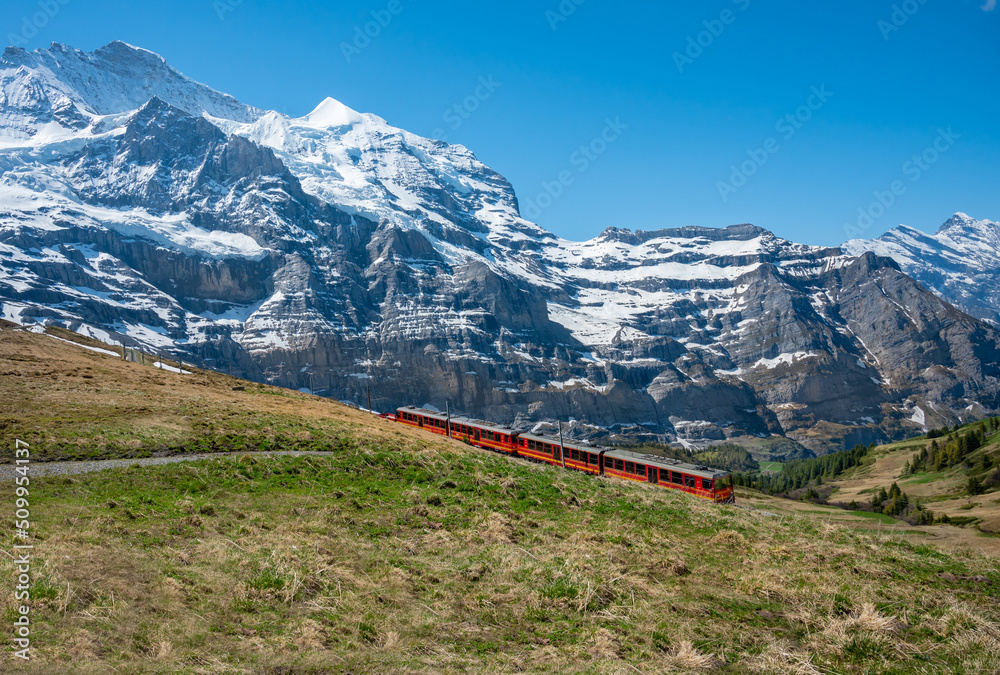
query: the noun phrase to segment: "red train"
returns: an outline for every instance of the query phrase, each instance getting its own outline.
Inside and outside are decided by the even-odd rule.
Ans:
[[[560,444],[558,437],[532,433],[520,433],[509,428],[463,417],[449,417],[441,412],[406,406],[397,409],[396,414],[386,416],[397,422],[468,442],[474,445],[496,451],[583,472],[654,484],[669,489],[676,489],[704,499],[722,503],[735,503],[732,478],[728,472],[661,457],[605,448],[599,448],[568,443]]]

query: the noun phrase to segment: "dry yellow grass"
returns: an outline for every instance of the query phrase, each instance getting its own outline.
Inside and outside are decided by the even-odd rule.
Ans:
[[[228,377],[198,373],[206,385],[149,384],[165,394],[145,404],[156,424],[171,425],[170,406],[197,406],[215,429],[334,446],[330,456],[225,458],[188,465],[124,469],[33,484],[32,513],[36,525],[35,658],[29,665],[2,662],[12,672],[154,673],[659,672],[995,672],[1000,666],[997,560],[970,550],[957,554],[788,509],[781,517],[703,502],[654,487],[594,478],[503,458],[303,395],[232,392]],[[113,437],[135,404],[118,393],[112,408],[83,381],[56,378],[54,388],[35,386],[23,370],[19,387],[5,384],[10,410],[22,399],[36,420],[79,395],[101,408],[103,437]],[[15,351],[44,357],[44,363],[94,368],[109,389],[141,391],[132,378],[156,377],[119,362],[21,334],[11,336]],[[11,360],[7,333],[0,335],[0,368],[42,368]],[[209,432],[194,426],[171,442],[197,442]],[[81,422],[59,427],[60,438],[85,436]],[[14,606],[11,592],[1,591],[0,613],[9,619]],[[0,579],[13,577],[10,557],[0,555]],[[269,431],[251,426],[257,414],[271,416]],[[0,505],[10,502],[10,485],[0,485]],[[759,499],[768,511],[780,500]],[[979,575],[992,583],[963,579]]]

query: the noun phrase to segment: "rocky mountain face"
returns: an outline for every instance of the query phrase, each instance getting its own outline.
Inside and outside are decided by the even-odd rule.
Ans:
[[[867,251],[894,259],[906,273],[948,301],[971,315],[1000,327],[1000,223],[987,220],[977,220],[958,212],[933,235],[903,225],[874,240],[851,240],[844,247],[846,252],[855,256]]]
[[[906,275],[890,257],[794,244],[752,225],[633,232],[612,228],[587,243],[563,240],[521,217],[513,187],[465,148],[417,136],[328,99],[302,119],[255,109],[182,76],[153,53],[114,42],[90,54],[59,45],[30,53],[9,47],[0,61],[0,302],[8,321],[56,323],[104,339],[174,353],[216,369],[344,400],[364,402],[369,385],[378,408],[421,403],[524,427],[564,420],[570,434],[583,437],[612,433],[693,444],[786,436],[817,452],[900,436],[996,410],[1000,388],[1000,333],[954,308]]]

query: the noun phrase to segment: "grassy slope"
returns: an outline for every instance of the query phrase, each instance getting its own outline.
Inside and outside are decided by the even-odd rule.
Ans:
[[[116,437],[115,452],[137,428],[132,412],[142,399],[157,433],[142,434],[133,452],[203,443],[212,432],[337,447],[333,455],[296,458],[246,457],[36,481],[32,496],[36,533],[36,660],[24,672],[287,672],[526,671],[657,672],[673,669],[716,668],[731,672],[911,672],[916,669],[988,672],[1000,668],[1000,580],[995,559],[967,551],[957,555],[804,512],[778,518],[731,507],[718,507],[647,485],[622,484],[510,460],[308,397],[232,391],[228,377],[198,374],[187,387],[172,384],[159,374],[32,335],[0,333],[0,370],[24,369],[15,387],[4,375],[5,405],[30,411],[16,431],[44,452],[39,436],[73,448],[68,439]],[[97,421],[64,422],[59,404],[71,409],[81,397],[99,406]],[[92,368],[100,382],[60,376],[59,367]],[[169,414],[172,404],[210,425],[210,430]],[[0,608],[9,626],[13,601],[5,592]],[[0,556],[0,578],[13,578],[10,559]],[[774,511],[782,502],[757,496],[752,502]],[[10,485],[0,485],[0,503],[11,503]],[[118,415],[100,393],[113,389]],[[271,423],[254,426],[256,405]],[[10,359],[26,352],[42,358],[35,362]],[[29,369],[51,369],[48,378],[34,378]],[[60,425],[54,429],[36,422],[41,416]],[[981,574],[993,584],[959,578]]]
[[[922,437],[875,448],[870,460],[866,459],[863,465],[847,472],[842,478],[826,483],[836,488],[829,501],[869,501],[873,490],[890,486],[894,481],[911,497],[919,499],[937,514],[946,514],[954,518],[975,517],[984,533],[1000,533],[1000,492],[995,490],[989,493],[970,497],[967,493],[968,470],[960,465],[937,472],[923,472],[902,478],[903,466],[925,446],[930,447],[931,441]],[[969,456],[969,462],[977,463],[984,452],[996,457],[1000,448],[1000,436],[994,436],[981,448]],[[997,554],[1000,555],[1000,538],[992,538]],[[970,526],[970,536],[976,536],[977,528]],[[959,431],[964,434],[971,426]]]
[[[322,399],[289,390],[250,383],[206,370],[184,375],[119,360],[30,333],[12,330],[0,332],[0,448],[10,448],[17,437],[33,443],[35,460],[107,458],[267,448],[308,450],[327,446],[343,428],[369,420],[371,416]],[[64,331],[52,331],[56,336],[100,347],[107,347]],[[236,385],[246,386],[246,391],[232,391]]]

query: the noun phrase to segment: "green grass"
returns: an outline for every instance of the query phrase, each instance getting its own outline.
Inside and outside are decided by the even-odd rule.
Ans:
[[[795,517],[774,521],[739,509],[710,505],[684,495],[539,467],[474,450],[443,452],[421,444],[398,446],[347,439],[336,454],[295,458],[228,458],[185,465],[127,469],[43,482],[33,490],[40,592],[37,602],[38,666],[65,672],[114,669],[131,672],[219,672],[260,672],[291,664],[305,672],[370,672],[374,670],[610,672],[629,662],[649,672],[685,667],[711,655],[725,671],[781,671],[806,658],[825,670],[927,667],[958,670],[977,655],[977,640],[936,642],[971,622],[1000,622],[997,599],[1000,577],[991,563]],[[880,617],[907,617],[901,628],[871,630],[857,626],[869,605]],[[947,584],[936,573],[989,575],[994,587]],[[928,655],[926,662],[885,646],[900,642]],[[1000,668],[1000,651],[982,662]]]
[[[784,465],[782,462],[764,461],[760,463],[760,470],[769,472],[780,473],[782,470]]]
[[[1000,580],[995,561],[971,552],[954,554],[810,515],[770,518],[754,511],[715,505],[653,486],[597,478],[509,459],[392,425],[311,397],[253,385],[236,394],[228,377],[202,372],[187,379],[70,348],[52,351],[41,336],[0,333],[0,360],[8,375],[0,380],[0,438],[26,437],[37,459],[243,449],[327,450],[323,456],[289,457],[248,456],[32,481],[35,650],[32,664],[4,663],[5,672],[68,673],[589,672],[659,672],[715,669],[724,672],[838,672],[987,672],[1000,669]],[[16,612],[12,593],[0,594],[0,613],[9,623]],[[943,571],[958,577],[983,575],[993,584],[941,579]],[[0,577],[14,578],[12,558],[0,555]],[[0,502],[13,503],[12,485],[0,483]]]
[[[852,515],[858,517],[877,521],[881,523],[893,525],[898,525],[901,521],[888,515],[863,511],[848,511],[846,512]]]

